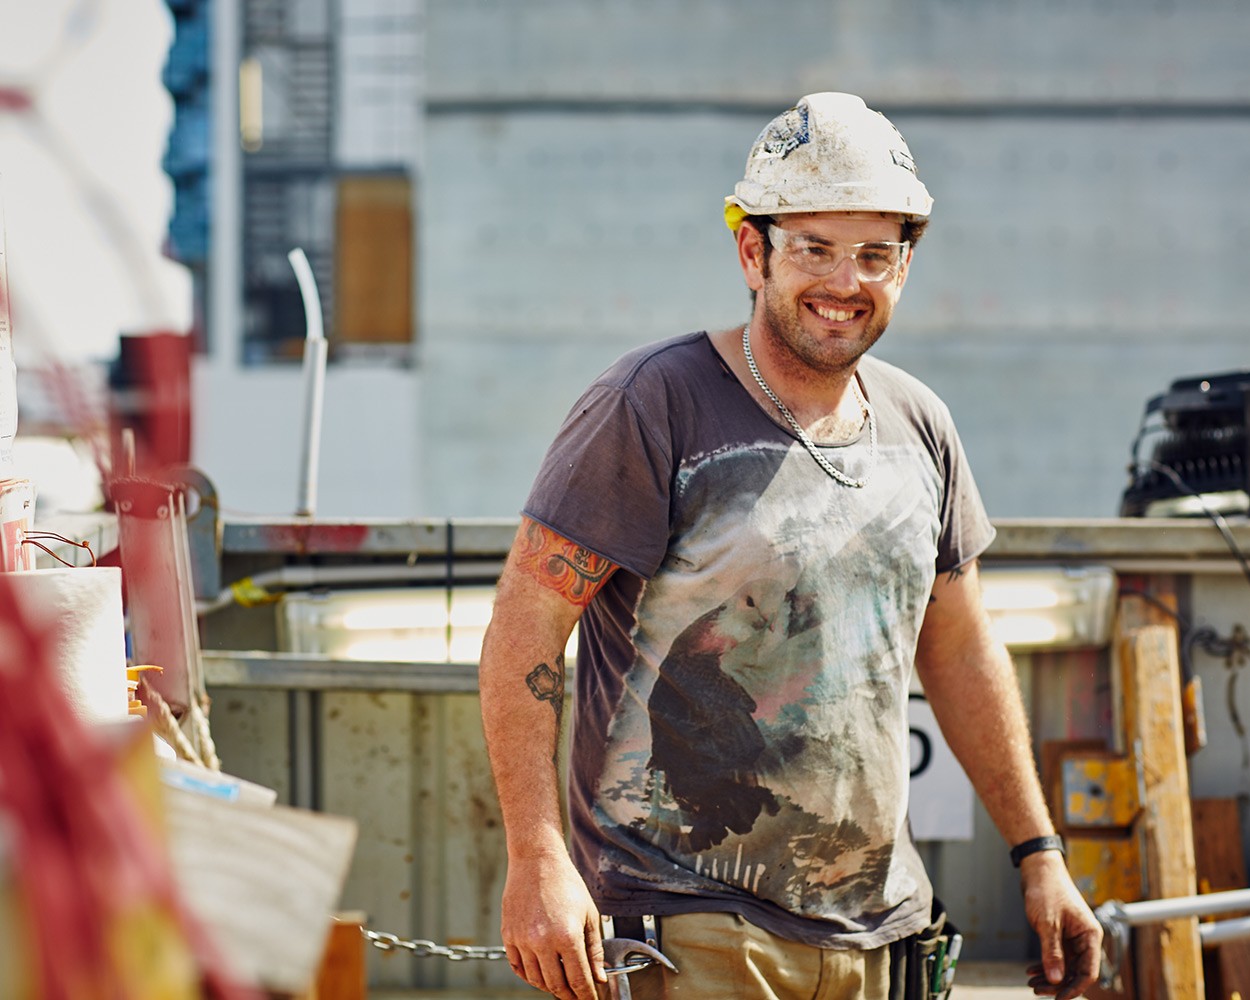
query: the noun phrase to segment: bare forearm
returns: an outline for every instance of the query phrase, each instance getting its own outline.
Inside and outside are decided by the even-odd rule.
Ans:
[[[498,586],[493,614],[483,645],[480,670],[480,690],[485,733],[505,825],[510,858],[538,857],[563,848],[557,759],[566,683],[564,648],[585,607],[617,568],[611,563],[531,520],[524,518]]]
[[[563,849],[557,761],[565,681],[563,643],[552,637],[545,641],[521,627],[506,612],[502,619],[497,612],[483,646],[480,673],[481,705],[488,750],[504,820],[509,857],[516,858]]]
[[[937,581],[922,631],[917,656],[917,669],[929,702],[946,739],[1006,842],[1013,844],[1054,831],[1036,770],[1028,721],[1022,702],[1014,666],[1006,648],[993,635],[981,601],[978,570],[974,564],[955,570]]]

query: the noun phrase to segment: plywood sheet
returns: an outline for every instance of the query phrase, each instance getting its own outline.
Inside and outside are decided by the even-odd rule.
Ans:
[[[335,309],[334,336],[338,342],[363,343],[406,343],[413,338],[413,256],[412,185],[406,176],[360,176],[340,179],[338,187],[335,251]]]
[[[357,837],[353,820],[279,806],[262,807],[169,788],[165,793],[173,863],[181,892],[193,913],[208,929],[233,974],[272,992],[297,994],[312,983]]]

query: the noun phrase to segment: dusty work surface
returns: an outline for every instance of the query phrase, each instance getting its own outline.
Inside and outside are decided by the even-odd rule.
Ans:
[[[1034,996],[1033,991],[1027,987],[1024,963],[987,962],[983,963],[961,963],[951,1000],[1025,1000]],[[453,991],[370,991],[368,1000],[517,1000],[521,998],[542,996],[537,991],[522,988],[513,990],[502,990],[475,992]]]

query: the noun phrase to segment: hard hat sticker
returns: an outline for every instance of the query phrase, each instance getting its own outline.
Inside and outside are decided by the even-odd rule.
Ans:
[[[783,160],[796,149],[810,142],[809,116],[807,107],[804,103],[801,107],[794,108],[768,126],[757,141],[764,152],[773,155],[779,155]]]
[[[896,165],[905,169],[914,174],[918,172],[913,158],[908,151],[899,149],[891,149],[891,158]]]

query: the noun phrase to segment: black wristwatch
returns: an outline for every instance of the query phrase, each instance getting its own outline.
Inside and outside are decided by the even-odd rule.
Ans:
[[[1062,854],[1066,855],[1064,843],[1061,837],[1056,835],[1048,835],[1031,839],[1018,844],[1011,849],[1010,856],[1013,866],[1019,868],[1024,858],[1036,853],[1049,850],[1057,850]]]

